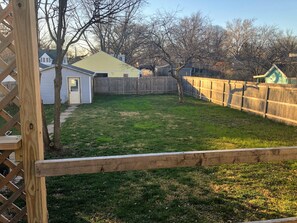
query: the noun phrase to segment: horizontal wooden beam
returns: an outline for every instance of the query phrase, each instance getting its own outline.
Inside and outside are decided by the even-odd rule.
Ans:
[[[21,140],[21,136],[0,136],[0,150],[17,150],[21,148],[22,141]]]
[[[247,222],[250,223],[297,223],[297,218],[295,217],[291,217],[293,218],[287,218],[279,219],[267,220],[259,221]]]
[[[265,148],[249,149],[227,150],[205,151],[178,152],[168,153],[139,154],[135,155],[103,156],[104,157],[83,158],[61,159],[36,161],[35,165],[37,177],[67,175],[91,173],[111,172],[137,170],[143,170],[167,168],[204,166],[210,166],[223,164],[246,163],[272,162],[279,161],[297,160],[297,147],[280,147],[276,148]]]

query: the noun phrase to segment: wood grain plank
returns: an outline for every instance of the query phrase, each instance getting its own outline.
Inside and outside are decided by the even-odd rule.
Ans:
[[[225,164],[244,163],[253,163],[278,161],[297,160],[297,147],[280,147],[276,148],[268,148],[248,149],[228,150],[206,151],[181,152],[132,155],[113,156],[85,158],[63,159],[37,161],[35,165],[37,177],[66,175],[92,173],[112,172],[136,170],[144,170],[166,168],[186,167],[205,166],[209,166]]]
[[[41,103],[40,90],[40,82],[38,58],[37,32],[36,29],[35,6],[34,1],[28,0],[20,0],[16,1],[12,1],[13,6],[14,24],[14,40],[16,52],[16,57],[17,65],[20,108],[21,129],[22,137],[23,159],[27,210],[27,219],[29,223],[34,222],[48,223],[47,211],[46,192],[45,178],[37,178],[35,172],[34,166],[36,161],[44,159],[44,152],[42,128]]]
[[[245,222],[248,223],[297,223],[297,217],[293,217],[291,218],[275,219],[269,220],[257,221],[249,222]]]

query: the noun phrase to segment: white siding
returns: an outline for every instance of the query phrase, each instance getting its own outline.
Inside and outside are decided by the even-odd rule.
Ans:
[[[92,98],[90,96],[90,89],[92,92],[92,86],[90,86],[90,79],[89,81],[90,76],[87,75],[67,68],[63,67],[62,72],[62,78],[61,99],[62,103],[64,103],[68,101],[68,77],[80,77],[81,91],[81,103],[90,103],[92,102]],[[54,104],[54,84],[55,70],[56,69],[52,68],[47,70],[41,71],[41,87],[40,85],[41,92],[41,96],[44,104]]]

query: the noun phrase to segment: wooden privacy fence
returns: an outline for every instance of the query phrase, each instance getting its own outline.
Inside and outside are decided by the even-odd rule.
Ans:
[[[268,84],[258,84],[253,82],[233,81],[196,77],[183,77],[183,83],[185,94],[204,100],[212,102],[219,105],[226,106],[240,110],[250,112],[271,119],[293,125],[297,125],[297,87],[292,85]]]
[[[177,87],[175,79],[171,77],[152,77],[130,78],[114,78],[94,77],[94,93],[109,94],[138,94],[142,95],[143,94],[161,94],[177,92]]]
[[[0,74],[2,81],[8,74],[16,78],[17,86],[10,90],[0,84],[0,90],[5,96],[0,102],[0,115],[6,122],[0,130],[1,135],[14,128],[21,132],[21,136],[0,136],[0,163],[10,169],[10,173],[0,174],[0,222],[7,223],[18,222],[27,217],[29,223],[48,223],[45,177],[58,175],[136,170],[198,166],[206,166],[233,163],[250,163],[293,160],[297,160],[297,147],[254,149],[211,151],[204,151],[173,153],[145,154],[118,156],[54,160],[44,160],[44,151],[43,146],[40,89],[36,27],[34,1],[30,0],[12,0],[6,8],[0,11],[0,25],[7,27],[8,32],[4,35],[0,31],[0,65],[3,70]],[[10,50],[15,56],[11,61],[5,62],[1,56],[2,50]],[[12,160],[8,155],[17,151],[21,152],[18,163]],[[7,106],[13,102],[18,108],[15,114],[9,113]],[[268,221],[269,222],[297,222],[296,218]],[[17,184],[14,180],[17,176],[24,179]],[[210,91],[210,98],[214,99],[214,91]]]

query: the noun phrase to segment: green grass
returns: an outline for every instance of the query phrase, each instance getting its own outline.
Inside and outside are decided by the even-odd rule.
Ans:
[[[43,104],[44,108],[46,119],[47,124],[50,124],[54,119],[54,105],[44,105]],[[61,112],[65,111],[67,109],[68,105],[69,104],[61,104]]]
[[[236,222],[297,216],[297,162],[285,162],[281,163],[248,165],[225,165],[208,168],[182,168],[148,171],[135,171],[119,173],[90,174],[47,178],[48,205],[50,222],[81,222],[116,223],[183,222]],[[47,158],[78,157],[159,152],[227,149],[284,146],[297,145],[297,128],[281,124],[242,112],[200,101],[190,98],[186,98],[186,103],[182,104],[177,103],[177,97],[172,95],[162,96],[96,96],[93,105],[81,105],[63,125],[62,139],[64,146],[63,152],[46,154]]]
[[[46,117],[47,124],[49,124],[53,121],[54,117],[54,106],[52,105],[44,105],[44,109]],[[5,109],[9,114],[13,116],[14,115],[19,111],[19,109],[16,105],[12,104],[10,105],[8,105]],[[6,122],[1,116],[0,119],[0,128],[6,124]],[[62,104],[61,109],[62,112],[65,111],[68,106],[67,104]],[[13,134],[20,134],[17,130],[13,129]]]

